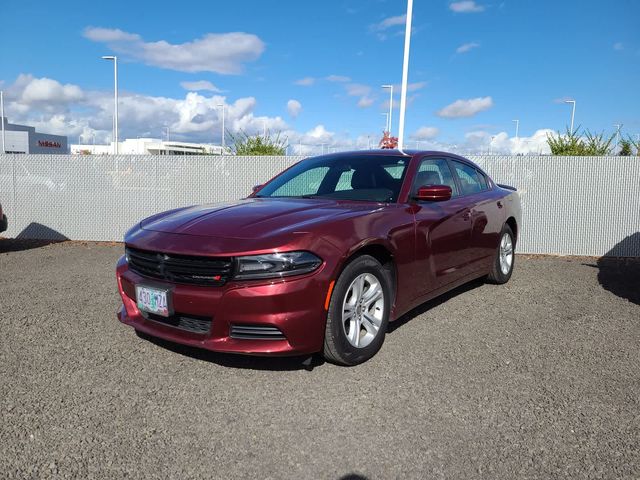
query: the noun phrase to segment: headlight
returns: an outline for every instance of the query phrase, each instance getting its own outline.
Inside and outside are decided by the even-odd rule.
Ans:
[[[275,278],[303,274],[311,272],[318,268],[321,264],[323,260],[308,252],[299,251],[295,252],[290,252],[260,255],[237,257],[238,269],[234,279],[256,279]]]

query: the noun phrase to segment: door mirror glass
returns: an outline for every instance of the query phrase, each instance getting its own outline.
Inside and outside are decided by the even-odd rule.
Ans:
[[[419,187],[417,192],[414,198],[419,201],[446,201],[452,198],[452,190],[450,186],[444,185],[430,185],[428,186],[423,186]]]

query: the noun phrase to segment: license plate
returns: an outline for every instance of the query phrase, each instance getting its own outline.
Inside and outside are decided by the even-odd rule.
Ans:
[[[137,285],[136,288],[136,300],[138,309],[147,312],[167,317],[171,315],[169,303],[170,299],[170,294],[169,290],[165,290]]]

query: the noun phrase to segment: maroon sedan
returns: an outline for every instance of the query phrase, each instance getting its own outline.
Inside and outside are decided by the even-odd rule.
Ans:
[[[383,343],[388,324],[420,304],[469,281],[482,277],[493,283],[507,283],[514,267],[514,251],[520,224],[520,200],[514,188],[496,185],[484,171],[465,158],[442,152],[367,151],[329,155],[303,160],[260,187],[248,198],[231,203],[180,208],[149,217],[126,233],[126,253],[117,264],[117,279],[123,303],[118,319],[139,331],[171,341],[215,351],[260,355],[292,355],[322,352],[327,360],[344,365],[358,364],[374,356]]]

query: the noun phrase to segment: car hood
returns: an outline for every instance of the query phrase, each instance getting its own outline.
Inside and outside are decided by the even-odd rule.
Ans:
[[[317,199],[265,199],[252,198],[229,203],[188,207],[159,214],[142,221],[140,226],[144,230],[176,234],[227,238],[252,239],[281,234],[286,232],[297,233],[308,232],[324,223],[347,217],[363,215],[379,209],[381,205],[376,203],[352,202]]]

